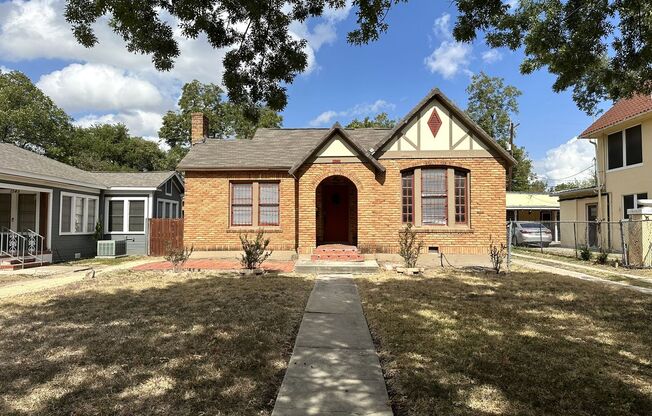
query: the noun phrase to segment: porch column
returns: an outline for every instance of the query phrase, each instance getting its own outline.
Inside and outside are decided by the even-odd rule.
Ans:
[[[648,267],[652,266],[652,199],[638,200],[640,208],[630,209],[627,212],[629,216],[629,220],[627,229],[628,233],[628,241],[629,263],[631,266],[642,267]]]

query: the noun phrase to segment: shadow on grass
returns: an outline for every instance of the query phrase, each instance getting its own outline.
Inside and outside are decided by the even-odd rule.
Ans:
[[[652,414],[652,296],[542,273],[513,273],[508,276],[497,276],[491,273],[450,271],[423,278],[400,278],[385,276],[358,280],[366,316],[378,345],[385,374],[397,415],[445,414],[450,415],[648,415]]]
[[[170,414],[181,415],[216,414],[241,415],[268,414],[281,381],[305,304],[313,282],[299,277],[283,277],[236,279],[215,276],[187,275],[183,277],[141,272],[109,277],[69,288],[61,294],[35,295],[6,301],[0,305],[0,414],[84,415],[89,414]]]

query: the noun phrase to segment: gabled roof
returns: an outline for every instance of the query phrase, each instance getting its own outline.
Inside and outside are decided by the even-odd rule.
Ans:
[[[173,176],[178,174],[174,171],[154,172],[89,172],[54,160],[47,157],[14,145],[10,143],[0,143],[0,173],[50,181],[65,184],[82,186],[97,189],[105,189],[115,187],[134,188],[147,187],[156,188]]]
[[[437,99],[458,119],[468,128],[473,131],[480,140],[499,155],[504,158],[507,163],[511,165],[515,164],[516,160],[501,146],[464,112],[449,99],[437,88],[432,90],[398,123],[374,146],[374,156],[378,155],[382,150],[396,135],[403,128],[409,123],[412,118],[418,114],[432,99]]]
[[[288,171],[317,146],[330,129],[326,128],[259,128],[251,140],[235,140],[207,139],[202,143],[195,144],[177,167],[178,171],[193,170],[281,170]],[[370,128],[360,129],[342,129],[348,136],[359,144],[364,149],[369,150],[387,133],[388,129]]]
[[[74,167],[54,160],[47,157],[25,149],[21,148],[10,143],[0,143],[0,172],[52,181],[89,187],[94,188],[101,188],[92,174],[83,170]]]
[[[328,143],[330,139],[337,135],[343,139],[347,144],[353,148],[360,157],[373,165],[378,172],[384,172],[385,168],[372,156],[370,152],[349,135],[345,129],[338,123],[335,123],[331,129],[324,135],[317,144],[290,168],[289,173],[292,175],[305,163],[318,152]]]
[[[90,172],[93,177],[100,183],[109,188],[124,187],[149,188],[157,188],[166,182],[172,177],[177,175],[175,171],[153,171],[149,172]],[[180,180],[182,184],[184,183]]]
[[[634,97],[617,101],[613,106],[580,134],[580,138],[591,138],[590,136],[600,131],[648,112],[652,111],[652,97],[648,95],[636,95]]]

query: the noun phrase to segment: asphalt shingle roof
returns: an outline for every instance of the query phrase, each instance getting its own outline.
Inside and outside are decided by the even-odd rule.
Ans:
[[[10,143],[0,143],[0,169],[8,169],[18,174],[22,173],[30,175],[36,175],[59,182],[72,184],[77,183],[92,187],[102,188],[117,187],[157,187],[173,175],[175,171],[153,172],[88,172],[14,145]]]
[[[178,165],[177,170],[194,169],[252,169],[256,168],[271,169],[289,169],[313,149],[330,129],[326,128],[281,129],[259,128],[251,140],[230,140],[208,139],[203,143],[196,144]],[[362,129],[345,129],[348,135],[367,150],[373,147],[388,133],[389,129],[369,128]]]
[[[632,118],[645,113],[652,111],[652,97],[647,95],[638,95],[631,98],[619,100],[606,112],[581,133],[579,137],[589,138],[591,134]]]

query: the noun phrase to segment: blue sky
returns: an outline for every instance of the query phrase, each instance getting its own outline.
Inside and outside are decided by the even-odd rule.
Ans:
[[[551,86],[555,79],[544,70],[528,76],[520,75],[518,68],[524,54],[505,50],[490,50],[480,40],[472,45],[456,44],[450,34],[457,12],[451,2],[418,0],[393,7],[387,19],[391,29],[377,42],[360,48],[346,44],[346,33],[355,27],[355,9],[329,11],[324,17],[303,24],[295,23],[291,29],[294,34],[307,40],[311,66],[289,88],[289,103],[283,114],[285,127],[329,126],[336,121],[343,123],[384,110],[395,118],[403,117],[432,87],[438,87],[462,108],[466,106],[466,87],[472,74],[482,70],[492,76],[499,76],[524,92],[519,101],[521,111],[514,119],[518,123],[517,144],[526,146],[539,174],[552,180],[568,177],[590,165],[593,158],[591,144],[570,140],[591,123],[591,118],[577,109],[569,92],[553,93]],[[63,0],[39,0],[26,2],[0,2],[0,66],[24,72],[83,126],[97,122],[124,122],[134,133],[154,138],[163,112],[174,107],[182,84],[195,78],[205,82],[220,82],[223,52],[212,50],[203,39],[191,40],[179,38],[182,53],[172,73],[156,73],[148,57],[129,54],[120,39],[112,33],[104,23],[97,27],[101,45],[89,51],[76,44],[62,16]]]

